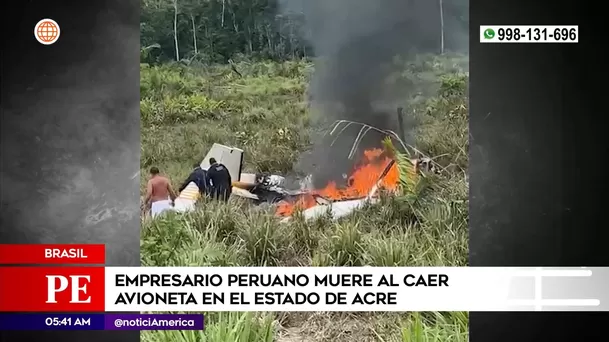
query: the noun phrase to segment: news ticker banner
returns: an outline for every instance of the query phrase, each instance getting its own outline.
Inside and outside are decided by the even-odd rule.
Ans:
[[[609,268],[544,268],[472,267],[108,267],[91,265],[106,259],[102,245],[59,246],[49,245],[21,246],[0,245],[0,264],[20,264],[0,268],[0,312],[168,312],[251,311],[539,311],[609,311]],[[20,266],[28,263],[47,264],[87,264],[91,266]]]
[[[521,26],[499,25],[482,25],[480,28],[480,43],[578,43],[579,37],[578,26],[574,25],[570,26]]]
[[[115,267],[0,267],[0,311],[7,312],[167,312],[254,311],[568,311],[609,311],[609,268],[572,268],[566,269],[544,268],[408,267]]]
[[[29,331],[46,330],[204,330],[204,316],[200,314],[0,314],[0,331],[5,330],[20,331],[31,330]]]

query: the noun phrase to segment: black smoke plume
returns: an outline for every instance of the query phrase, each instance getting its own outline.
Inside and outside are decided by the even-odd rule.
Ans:
[[[406,56],[418,53],[439,53],[441,48],[440,6],[438,1],[426,0],[385,0],[381,1],[361,0],[284,0],[281,7],[284,12],[303,13],[306,24],[302,34],[313,45],[315,57],[315,72],[312,78],[309,91],[309,100],[315,124],[327,128],[336,120],[343,119],[364,123],[383,129],[398,131],[396,108],[389,105],[393,103],[384,92],[384,80],[392,70],[388,66],[396,55]],[[314,137],[314,146],[310,153],[303,156],[297,167],[305,173],[312,173],[315,187],[324,186],[330,179],[341,183],[343,174],[351,172],[354,162],[346,158],[360,127],[354,126],[342,133],[331,149],[328,144],[336,137]],[[359,151],[372,147],[379,147],[383,136],[369,133],[361,143]],[[406,95],[413,89],[400,89],[401,94]]]

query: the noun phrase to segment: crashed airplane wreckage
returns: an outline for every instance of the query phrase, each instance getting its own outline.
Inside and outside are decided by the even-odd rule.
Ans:
[[[362,161],[354,169],[351,175],[347,177],[347,186],[339,188],[336,183],[330,182],[324,189],[308,190],[306,184],[301,184],[301,190],[288,190],[285,186],[285,177],[277,175],[246,173],[242,172],[244,151],[238,148],[222,145],[215,143],[200,164],[202,169],[207,170],[209,166],[208,161],[211,156],[227,167],[233,180],[233,188],[232,195],[248,199],[257,205],[267,203],[275,206],[275,214],[284,221],[288,221],[296,210],[300,210],[305,219],[310,219],[324,215],[329,212],[334,219],[345,216],[368,203],[375,203],[378,199],[378,193],[381,188],[391,192],[396,191],[400,181],[397,163],[381,149],[373,149],[365,150]],[[174,209],[179,212],[186,212],[193,211],[200,196],[198,187],[194,183],[190,183],[180,194],[175,203]],[[411,160],[414,174],[423,169],[431,170],[432,166],[429,158]]]
[[[271,175],[244,173],[238,173],[242,163],[232,163],[233,158],[240,160],[243,154],[242,150],[218,144],[214,144],[210,152],[222,152],[212,154],[224,156],[216,159],[227,166],[232,176],[240,180],[233,182],[233,190],[232,195],[248,199],[257,204],[267,203],[276,206],[276,215],[284,221],[288,221],[296,210],[300,209],[305,219],[310,219],[324,215],[329,211],[333,218],[346,216],[367,203],[375,203],[378,199],[377,194],[380,187],[392,191],[396,190],[399,180],[398,170],[394,160],[374,158],[382,155],[381,150],[368,150],[368,154],[374,161],[356,168],[349,180],[347,188],[337,188],[334,183],[330,183],[325,188],[318,190],[287,190],[284,186],[285,178],[277,175]],[[174,210],[181,212],[188,212],[193,211],[200,196],[198,187],[194,183],[190,183],[180,194],[176,200]],[[415,170],[419,167],[427,167],[429,160],[418,160],[414,162]],[[202,165],[206,170],[209,165]]]

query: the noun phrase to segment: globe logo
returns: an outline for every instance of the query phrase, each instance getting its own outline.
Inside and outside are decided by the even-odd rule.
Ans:
[[[34,36],[38,42],[44,45],[50,45],[56,42],[60,35],[60,29],[58,24],[54,20],[48,19],[41,19],[36,25],[34,31]]]

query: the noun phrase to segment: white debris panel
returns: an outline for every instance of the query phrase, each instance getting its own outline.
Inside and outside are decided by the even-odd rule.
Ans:
[[[359,199],[333,202],[326,205],[317,205],[302,211],[303,217],[307,220],[314,219],[323,216],[329,212],[334,219],[347,216],[368,203],[376,203],[377,199],[375,198],[365,198]],[[284,217],[281,222],[288,222],[292,217]]]

